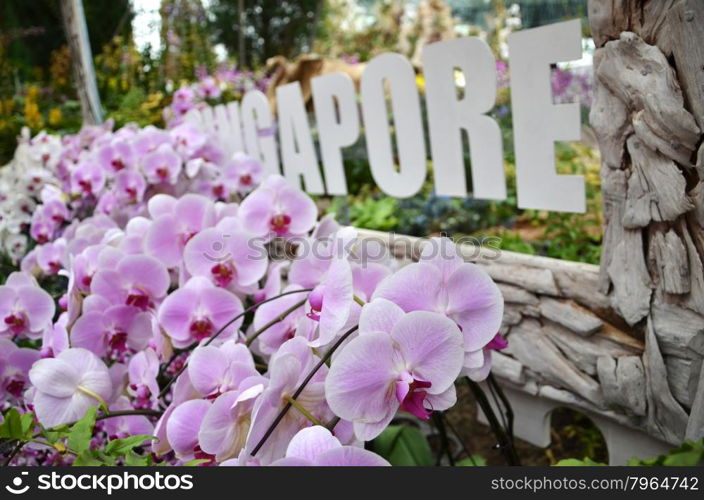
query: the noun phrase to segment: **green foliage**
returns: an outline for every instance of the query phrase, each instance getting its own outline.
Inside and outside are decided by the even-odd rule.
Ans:
[[[486,459],[479,455],[474,454],[469,457],[456,462],[455,466],[486,466],[487,464]]]
[[[373,450],[386,459],[393,465],[398,466],[429,466],[434,465],[434,459],[429,445],[426,439],[417,428],[409,425],[390,425],[372,442]]]
[[[20,414],[15,408],[11,408],[4,414],[4,420],[0,426],[0,438],[14,440],[29,441],[32,437],[32,432],[34,425],[34,415],[31,413]]]
[[[586,457],[582,460],[574,458],[564,459],[557,462],[554,466],[606,466],[607,464],[594,461],[588,457]]]
[[[70,449],[80,455],[80,454],[89,450],[96,419],[96,414],[98,407],[91,407],[81,419],[74,424],[69,431],[67,444]]]
[[[676,448],[672,450],[667,454],[645,459],[637,458],[633,458],[629,460],[628,465],[639,466],[687,466],[704,465],[704,439],[697,441],[686,441]]]

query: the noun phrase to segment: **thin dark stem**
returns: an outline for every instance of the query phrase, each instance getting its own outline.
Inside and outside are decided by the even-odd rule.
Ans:
[[[164,413],[158,410],[146,409],[135,409],[133,410],[123,410],[113,411],[96,416],[96,420],[102,420],[122,416],[142,415],[147,416],[159,417]]]
[[[244,311],[233,318],[224,325],[210,338],[202,345],[206,346],[210,344],[223,332],[236,321],[263,304],[280,298],[289,295],[300,293],[308,292],[312,291],[312,287],[311,288],[303,289],[286,292],[257,303],[245,309]],[[170,387],[175,381],[185,370],[187,366],[187,363],[185,363],[172,378],[167,383],[158,395],[158,400],[164,397]],[[186,348],[183,352],[189,351],[198,346],[198,343],[193,343]],[[170,364],[174,357],[167,363]]]
[[[11,462],[15,457],[21,450],[25,443],[26,442],[20,441],[19,440],[17,444],[9,454],[5,461],[4,460],[3,466],[5,467],[9,466]]]
[[[493,386],[499,398],[502,402],[504,406],[506,414],[507,421],[507,427],[508,433],[512,443],[513,444],[514,433],[513,429],[514,419],[514,414],[510,403],[503,390],[494,377],[490,372],[488,379],[488,382]]]
[[[351,328],[342,335],[338,340],[325,354],[309,373],[291,397],[292,400],[296,400],[321,367],[326,364],[333,354],[351,334],[355,332],[359,327],[358,325]],[[289,402],[287,402],[252,451],[251,456],[255,456],[271,435],[275,429],[293,405]]]
[[[509,465],[520,465],[520,460],[510,440],[507,435],[506,430],[502,428],[490,403],[480,386],[475,382],[468,378],[467,379],[468,384],[476,400],[483,412],[489,422],[490,426],[496,437],[498,442],[498,447]]]
[[[445,423],[446,423],[450,430],[455,436],[461,445],[462,449],[474,466],[478,466],[472,454],[467,447],[464,440],[456,429],[448,418]]]
[[[440,465],[443,454],[446,454],[448,458],[450,466],[454,466],[455,464],[451,451],[444,420],[444,414],[441,412],[433,412],[432,417],[436,428],[439,434],[441,442],[440,445],[441,445],[436,458],[436,465]]]
[[[246,345],[250,346],[256,338],[267,330],[271,327],[278,323],[282,321],[290,314],[304,305],[305,305],[307,299],[303,299],[305,300],[300,301],[287,309],[278,316],[273,319],[256,331],[246,340]]]

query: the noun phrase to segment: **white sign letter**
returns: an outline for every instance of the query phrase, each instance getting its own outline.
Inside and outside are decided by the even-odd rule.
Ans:
[[[262,162],[267,172],[271,174],[279,173],[279,164],[276,143],[274,122],[267,98],[260,90],[250,90],[245,94],[241,104],[242,120],[245,144],[247,153],[254,158]]]
[[[484,115],[494,107],[496,99],[496,71],[495,60],[488,45],[477,38],[462,38],[425,45],[423,51],[423,68],[426,91],[426,98],[436,192],[440,195],[462,197],[467,195],[462,136],[462,129],[466,130],[469,138],[470,148],[473,194],[474,198],[502,200],[506,198],[506,189],[503,162],[502,138],[500,129],[494,118]],[[464,97],[458,101],[454,76],[455,68],[461,70],[465,79]]]
[[[518,208],[576,212],[584,212],[586,207],[584,177],[577,175],[558,175],[555,170],[555,157],[554,140],[580,140],[580,115],[578,103],[553,104],[549,64],[560,61],[579,59],[581,55],[581,23],[578,19],[547,26],[515,32],[509,36],[510,73],[516,167]]]
[[[277,87],[276,94],[279,123],[279,137],[284,175],[289,182],[300,187],[300,177],[303,177],[304,185],[302,189],[311,194],[321,194],[325,193],[314,146],[299,82],[294,82]]]
[[[324,170],[327,195],[347,195],[347,187],[341,151],[341,147],[353,145],[359,137],[360,125],[354,85],[350,77],[342,73],[333,73],[317,77],[312,79],[312,92],[321,153]]]
[[[368,155],[372,175],[379,187],[387,194],[401,198],[412,196],[419,191],[426,176],[426,154],[419,98],[414,71],[409,61],[401,55],[393,53],[386,53],[377,56],[368,63],[362,76],[361,87],[362,106]],[[399,171],[395,167],[385,95],[385,81],[388,86],[390,93],[399,161]]]

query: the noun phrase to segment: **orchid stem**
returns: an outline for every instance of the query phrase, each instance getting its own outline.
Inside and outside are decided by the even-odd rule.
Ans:
[[[107,413],[109,413],[108,405],[104,399],[98,394],[90,390],[79,385],[77,388],[79,391],[97,400],[101,408]]]
[[[288,315],[292,313],[296,310],[306,304],[307,298],[290,307],[278,316],[253,333],[246,341],[246,345],[250,346],[255,339],[271,327],[283,321]]]
[[[284,399],[303,415],[312,423],[319,426],[324,426],[324,424],[311,413],[298,401],[297,401],[290,396],[285,396]]]
[[[206,346],[213,342],[221,333],[237,320],[264,304],[285,296],[299,293],[303,293],[312,291],[312,287],[306,289],[294,290],[283,293],[257,303],[245,309],[244,311],[233,318],[224,325],[209,339],[202,345]],[[158,399],[164,398],[170,387],[175,381],[185,370],[187,366],[187,363],[185,363],[178,371],[166,384],[159,394]],[[193,343],[181,352],[189,351],[198,346],[198,343]],[[171,359],[167,364],[167,367],[171,363]]]
[[[336,416],[330,420],[325,426],[331,433],[335,430],[334,429],[341,419],[337,416]]]
[[[330,359],[332,355],[347,339],[351,335],[360,327],[358,325],[347,330],[329,350],[325,354],[309,373],[298,388],[291,397],[293,401],[301,394],[307,385],[313,378],[320,368]],[[250,456],[255,456],[256,454],[266,442],[281,421],[292,406],[290,400],[282,409],[252,451]]]

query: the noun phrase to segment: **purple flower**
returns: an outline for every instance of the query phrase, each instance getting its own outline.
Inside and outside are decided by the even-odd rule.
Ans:
[[[163,144],[154,151],[146,154],[142,160],[142,169],[147,180],[153,184],[176,184],[182,165],[181,157],[167,144]]]
[[[104,171],[97,164],[86,162],[78,165],[71,175],[71,193],[78,196],[98,196],[105,185],[106,179]]]
[[[28,373],[32,365],[39,357],[39,353],[36,349],[20,348],[10,340],[5,338],[0,338],[0,394],[3,394],[3,401],[8,401],[14,399],[20,399],[28,385]]]
[[[127,169],[117,173],[115,177],[113,189],[116,200],[122,204],[131,204],[141,202],[143,198],[146,187],[146,182],[144,178],[137,170]]]
[[[221,90],[216,81],[213,77],[206,77],[199,82],[196,88],[197,93],[204,99],[218,99],[221,94]]]
[[[19,272],[14,272],[8,278],[5,285],[0,285],[0,336],[36,338],[40,337],[45,329],[49,328],[55,312],[55,305],[50,295],[38,286],[35,280],[27,274]]]
[[[71,346],[85,348],[99,356],[115,360],[124,361],[126,353],[139,351],[145,348],[151,336],[151,321],[149,313],[143,311],[136,307],[124,305],[115,305],[106,309],[92,310],[83,314],[74,324],[71,333]]]
[[[240,208],[240,217],[245,228],[256,236],[269,237],[287,237],[304,235],[312,229],[317,217],[317,208],[311,198],[298,188],[291,186],[281,175],[273,175],[268,178],[243,201]]]
[[[154,432],[154,427],[147,417],[142,415],[127,415],[105,419],[104,429],[110,439],[122,439],[130,436],[141,435],[152,435]],[[119,396],[115,402],[110,407],[110,411],[120,411],[134,409],[126,396]]]
[[[199,444],[202,451],[214,456],[217,461],[222,461],[236,456],[241,452],[245,445],[251,422],[251,413],[257,398],[264,390],[266,379],[258,374],[242,380],[236,389],[219,395],[207,411],[199,430],[198,437]]]
[[[231,191],[239,193],[247,193],[254,189],[261,183],[264,173],[264,169],[261,162],[241,152],[237,152],[225,166],[223,170],[223,177],[225,182]]]
[[[407,411],[422,419],[428,419],[430,414],[425,405],[436,410],[448,409],[455,402],[454,381],[461,371],[464,356],[462,335],[454,322],[440,314],[423,311],[404,313],[400,307],[386,300],[378,299],[364,306],[361,313],[359,336],[350,341],[333,361],[325,385],[326,399],[332,411],[340,417],[353,422],[355,435],[362,440],[372,440],[387,426],[399,409]]]
[[[197,151],[205,145],[207,139],[205,134],[196,128],[193,124],[186,122],[171,129],[169,132],[173,140],[176,151],[181,155],[184,160],[191,158]]]
[[[134,164],[134,152],[129,141],[122,139],[115,139],[108,144],[100,148],[97,152],[97,158],[100,165],[107,173],[114,173],[131,168]]]
[[[111,303],[116,304],[130,305],[143,310],[154,308],[157,302],[165,296],[170,283],[170,278],[167,270],[162,263],[151,257],[143,255],[127,255],[121,259],[114,269],[99,269],[95,274],[91,282],[91,291],[101,296]]]
[[[130,361],[128,366],[129,388],[129,392],[135,399],[133,406],[136,408],[151,408],[156,405],[159,389],[157,379],[159,368],[159,360],[154,350],[147,348],[137,353]]]
[[[107,367],[96,355],[82,348],[72,348],[62,352],[55,358],[48,358],[37,360],[29,371],[29,378],[36,391],[32,401],[38,421],[47,428],[75,421],[81,418],[90,407],[102,404],[109,398],[112,392],[112,383]]]
[[[245,451],[245,455],[250,455],[252,450],[261,439],[268,428],[296,390],[318,360],[313,354],[305,339],[301,337],[295,337],[285,343],[281,347],[272,357],[269,364],[269,384],[256,402],[252,414],[252,421]],[[262,464],[267,464],[284,456],[287,444],[298,431],[307,425],[306,417],[296,411],[289,411],[277,426],[274,432],[259,451],[256,456]],[[326,409],[324,402],[324,382],[327,371],[324,366],[315,375],[296,400],[301,405],[313,415],[319,418]]]
[[[286,451],[285,458],[273,462],[271,466],[389,466],[390,464],[383,458],[362,448],[351,446],[343,446],[338,439],[334,436],[324,427],[317,425],[300,430],[290,441]]]
[[[193,386],[200,394],[209,399],[213,399],[224,393],[238,388],[243,380],[250,377],[258,376],[251,353],[244,344],[238,344],[232,341],[228,341],[218,348],[213,346],[202,346],[195,349],[189,361],[188,368],[189,378]]]
[[[185,461],[195,458],[208,458],[201,453],[198,443],[198,433],[202,422],[211,404],[208,400],[194,399],[183,403],[175,407],[170,416],[166,422],[166,436],[169,444],[179,458]]]
[[[177,200],[167,195],[158,195],[149,200],[149,210],[154,220],[147,231],[145,241],[145,249],[147,253],[158,259],[168,267],[175,267],[182,261],[184,248],[191,238],[203,229],[212,225],[215,221],[214,207],[212,201],[202,196],[194,194],[188,194]]]
[[[174,345],[179,348],[186,347],[192,343],[209,338],[227,323],[242,312],[243,308],[240,299],[230,292],[221,288],[213,286],[207,279],[200,277],[193,277],[183,287],[173,292],[164,300],[159,309],[158,314],[159,321]],[[243,318],[230,325],[220,337],[224,339],[231,338],[241,325]]]
[[[258,338],[258,346],[261,353],[269,355],[274,354],[285,342],[293,338],[299,329],[299,322],[304,321],[311,322],[305,315],[305,306],[302,305],[285,316],[282,320],[275,323],[260,334]],[[305,293],[286,295],[276,300],[263,304],[257,308],[253,321],[253,330],[259,330],[280,316],[304,298]],[[303,288],[296,285],[290,285],[282,291],[286,293]]]
[[[467,368],[477,368],[477,358],[481,366],[482,349],[494,338],[500,327],[503,314],[503,298],[498,288],[486,272],[477,265],[464,262],[454,243],[444,238],[434,238],[423,249],[419,262],[404,267],[381,282],[373,294],[373,298],[386,298],[407,312],[421,310],[441,313],[454,320],[463,332]]]
[[[218,223],[216,227],[205,229],[196,235],[189,241],[184,250],[184,264],[190,275],[206,277],[218,286],[248,293],[255,291],[257,283],[265,275],[268,264],[268,258],[261,239],[254,237],[241,229],[241,225],[235,217],[226,217]]]

